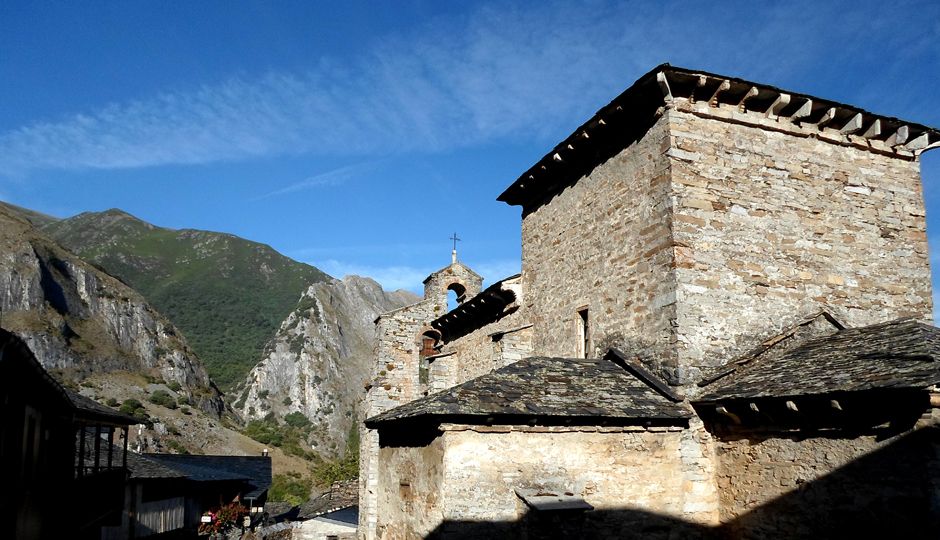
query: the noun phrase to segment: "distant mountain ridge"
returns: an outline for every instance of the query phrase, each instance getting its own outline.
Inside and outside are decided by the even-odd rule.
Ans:
[[[188,229],[179,230],[157,227],[118,209],[101,212],[86,212],[73,217],[44,223],[41,230],[73,252],[137,290],[180,328],[216,383],[225,390],[240,382],[261,357],[266,343],[276,333],[281,322],[295,307],[299,297],[310,285],[329,280],[329,276],[312,266],[292,260],[266,245],[246,240],[230,234]]]
[[[75,383],[90,375],[120,371],[145,374],[173,385],[187,396],[188,402],[217,417],[224,410],[221,395],[210,379],[198,358],[171,322],[151,307],[139,293],[64,249],[34,226],[37,214],[23,214],[22,209],[0,203],[0,304],[3,327],[23,337],[45,368],[58,372],[66,382]]]

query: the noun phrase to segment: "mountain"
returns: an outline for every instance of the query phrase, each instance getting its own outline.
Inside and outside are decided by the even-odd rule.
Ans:
[[[33,223],[42,222],[41,215],[0,203],[0,323],[24,339],[44,366],[67,384],[78,385],[90,376],[105,373],[128,373],[174,389],[174,394],[189,404],[218,418],[223,409],[221,394],[213,384],[199,360],[177,329],[140,295],[125,284],[92,266],[59,245],[35,227]]]
[[[247,419],[262,419],[274,412],[274,418],[283,418],[292,413],[301,413],[312,422],[313,430],[309,440],[322,455],[335,456],[343,453],[350,428],[358,418],[357,410],[364,393],[363,386],[371,369],[374,340],[374,320],[379,314],[418,301],[419,297],[407,291],[385,292],[375,280],[356,276],[348,276],[343,279],[316,283],[307,288],[292,312],[284,319],[272,340],[268,343],[261,361],[251,370],[243,384],[237,389],[239,396],[233,407]]]
[[[102,212],[88,212],[66,219],[46,222],[41,230],[68,249],[137,290],[158,310],[169,318],[184,334],[214,380],[221,388],[226,389],[241,381],[262,356],[266,342],[276,333],[281,322],[294,308],[301,293],[312,284],[329,281],[329,277],[318,269],[283,256],[268,246],[227,234],[187,229],[178,230],[156,227],[120,210],[114,209]]]

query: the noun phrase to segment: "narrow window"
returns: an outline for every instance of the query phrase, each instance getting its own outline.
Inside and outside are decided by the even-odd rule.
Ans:
[[[590,338],[589,315],[588,307],[577,311],[578,315],[578,356],[581,358],[587,358],[590,350]]]

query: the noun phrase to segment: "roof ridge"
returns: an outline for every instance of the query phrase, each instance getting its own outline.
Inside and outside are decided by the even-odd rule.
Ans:
[[[613,362],[666,398],[674,402],[680,402],[684,400],[684,396],[672,390],[667,383],[655,375],[640,364],[632,361],[623,352],[616,348],[611,347],[603,358]]]

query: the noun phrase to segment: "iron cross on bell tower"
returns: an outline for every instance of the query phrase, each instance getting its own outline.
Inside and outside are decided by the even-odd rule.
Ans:
[[[456,264],[457,260],[457,252],[456,248],[457,242],[462,240],[457,236],[456,232],[454,232],[453,236],[449,238],[453,241],[452,260],[452,264]]]

